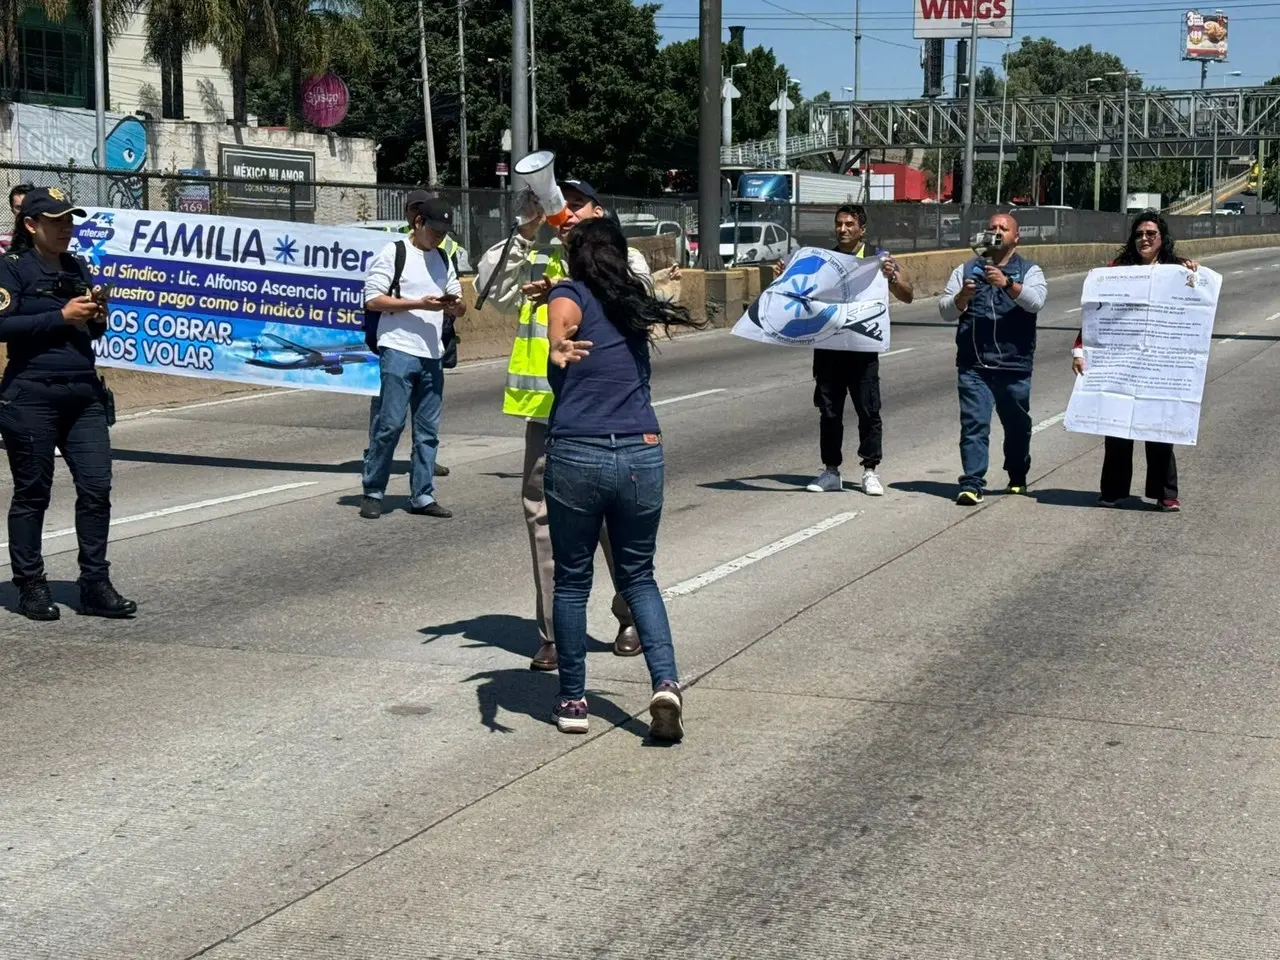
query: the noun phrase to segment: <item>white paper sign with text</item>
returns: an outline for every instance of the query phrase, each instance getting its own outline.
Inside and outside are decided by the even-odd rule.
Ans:
[[[1082,294],[1082,336],[1085,359],[1085,373],[1076,380],[1064,420],[1067,431],[1187,445],[1196,444],[1208,358],[1222,279],[1221,275],[1201,265],[1195,273],[1179,265],[1097,268],[1087,275]]]

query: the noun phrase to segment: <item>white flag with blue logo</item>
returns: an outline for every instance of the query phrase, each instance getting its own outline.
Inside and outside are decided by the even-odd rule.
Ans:
[[[783,274],[761,293],[735,325],[731,333],[746,339],[775,345],[861,352],[887,352],[890,344],[889,288],[878,258],[861,259],[832,250],[804,246],[796,252]]]

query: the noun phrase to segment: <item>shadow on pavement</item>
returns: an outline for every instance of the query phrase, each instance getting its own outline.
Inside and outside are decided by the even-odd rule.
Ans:
[[[499,711],[526,716],[550,725],[552,721],[552,712],[559,689],[559,679],[555,675],[522,669],[499,669],[476,674],[463,681],[468,683],[482,681],[476,690],[481,723],[493,733],[510,733],[515,731],[498,721]],[[614,726],[627,728],[638,736],[647,734],[646,726],[597,691],[588,690],[587,697],[592,720]]]
[[[485,614],[477,617],[436,626],[423,627],[419,632],[425,636],[423,644],[429,643],[447,636],[458,636],[469,642],[465,648],[495,647],[525,658],[532,658],[540,646],[540,637],[536,620],[508,614]],[[588,636],[588,653],[612,651],[612,643],[607,644]]]
[[[1114,509],[1135,511],[1155,512],[1154,506],[1143,501],[1140,497],[1134,496],[1122,500],[1113,508],[1100,508],[1098,502],[1099,494],[1096,490],[1092,491],[1057,489],[1033,490],[1029,493],[1031,497],[1040,503],[1052,506],[1077,507],[1096,509]]]
[[[113,448],[112,453],[113,460],[171,465],[295,472],[303,473],[360,474],[363,464],[362,460],[351,460],[336,464],[293,462],[169,453]],[[408,472],[409,461],[398,461],[393,464],[392,473]]]
[[[733,492],[782,492],[786,493],[805,492],[805,488],[815,477],[807,475],[772,474],[730,479],[708,483],[700,484],[700,488]],[[765,481],[776,485],[772,486],[760,485],[759,481]],[[846,489],[851,485],[846,484]]]
[[[54,601],[61,607],[78,609],[80,597],[79,587],[75,581],[54,580],[50,578],[48,582]],[[19,588],[10,581],[4,581],[0,586],[0,606],[17,616],[17,606],[20,594]]]
[[[908,481],[894,482],[889,484],[890,489],[908,493],[918,493],[949,500],[954,500],[960,491],[957,483],[943,483],[938,481],[924,480],[916,481]]]
[[[1042,489],[1038,490],[1033,488],[1030,492],[1030,497],[1040,504],[1052,506],[1081,508],[1085,507],[1097,509],[1099,496],[1098,491],[1092,491],[1065,489]],[[1132,504],[1122,502],[1120,507],[1132,509]],[[1133,502],[1141,506],[1140,499]]]

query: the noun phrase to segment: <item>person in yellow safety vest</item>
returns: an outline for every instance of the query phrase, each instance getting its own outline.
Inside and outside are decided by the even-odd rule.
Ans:
[[[547,423],[554,397],[548,380],[547,295],[551,285],[567,276],[562,245],[539,249],[534,242],[542,220],[537,218],[519,228],[505,262],[500,263],[505,241],[488,249],[477,265],[476,290],[482,290],[497,270],[489,301],[501,313],[518,316],[517,332],[510,357],[502,412],[526,419],[522,498],[532,553],[540,647],[530,664],[533,669],[551,671],[559,666],[552,619],[554,566],[544,493]],[[571,216],[560,229],[561,240],[577,222],[606,215],[594,188],[583,180],[569,180],[559,183]],[[635,656],[642,652],[632,614],[615,587],[612,610],[620,625],[613,648],[617,656]],[[678,264],[653,275],[643,254],[631,247],[628,258],[632,271],[648,282],[680,279]],[[606,528],[601,529],[601,543],[613,581],[613,558]]]

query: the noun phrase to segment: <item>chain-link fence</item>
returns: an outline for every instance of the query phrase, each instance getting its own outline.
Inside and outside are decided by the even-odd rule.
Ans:
[[[403,225],[405,197],[415,186],[306,181],[290,182],[152,172],[122,174],[72,167],[20,165],[0,162],[5,192],[17,184],[62,187],[81,205],[277,219],[318,224],[398,229]],[[1123,243],[1131,218],[1117,213],[1047,207],[973,206],[966,211],[952,204],[866,203],[869,241],[896,253],[942,249],[967,249],[971,239],[995,213],[1014,213],[1025,243]],[[779,259],[797,245],[830,245],[837,205],[795,205],[737,201],[730,204],[724,223],[739,223],[738,229],[721,229],[721,241],[739,239],[735,247],[738,261]],[[459,265],[468,270],[485,250],[505,239],[514,215],[510,191],[441,187],[433,191],[454,207],[455,236],[466,252]],[[696,207],[685,198],[640,199],[610,195],[600,197],[605,207],[617,214],[628,237],[673,235],[680,264],[692,265],[697,234]],[[1187,239],[1280,232],[1280,215],[1249,216],[1223,214],[1167,218],[1175,238]],[[786,234],[765,229],[769,223],[782,227]],[[553,235],[544,227],[546,241]]]
[[[271,181],[219,176],[187,176],[173,173],[145,172],[122,174],[72,167],[22,165],[0,162],[5,194],[15,185],[59,186],[79,205],[272,219],[325,225],[398,229],[404,225],[405,195],[421,186],[308,181]],[[455,237],[468,253],[459,260],[464,268],[475,263],[486,248],[504,241],[513,219],[511,191],[442,187],[432,191],[454,207]],[[692,208],[683,202],[601,195],[602,204],[619,216],[625,232],[634,237],[674,234],[683,262],[687,262],[685,236],[692,221]]]
[[[874,203],[864,204],[868,219],[867,232],[869,242],[895,253],[944,249],[965,249],[993,214],[1012,214],[1018,222],[1023,243],[1124,243],[1133,216],[1112,212],[1044,207],[973,205],[966,211],[952,204]],[[790,232],[794,245],[826,246],[833,242],[835,215],[839,205],[802,205],[735,202],[728,222],[743,224],[774,223]],[[1178,240],[1280,232],[1280,215],[1247,216],[1231,214],[1166,217],[1172,234]]]

